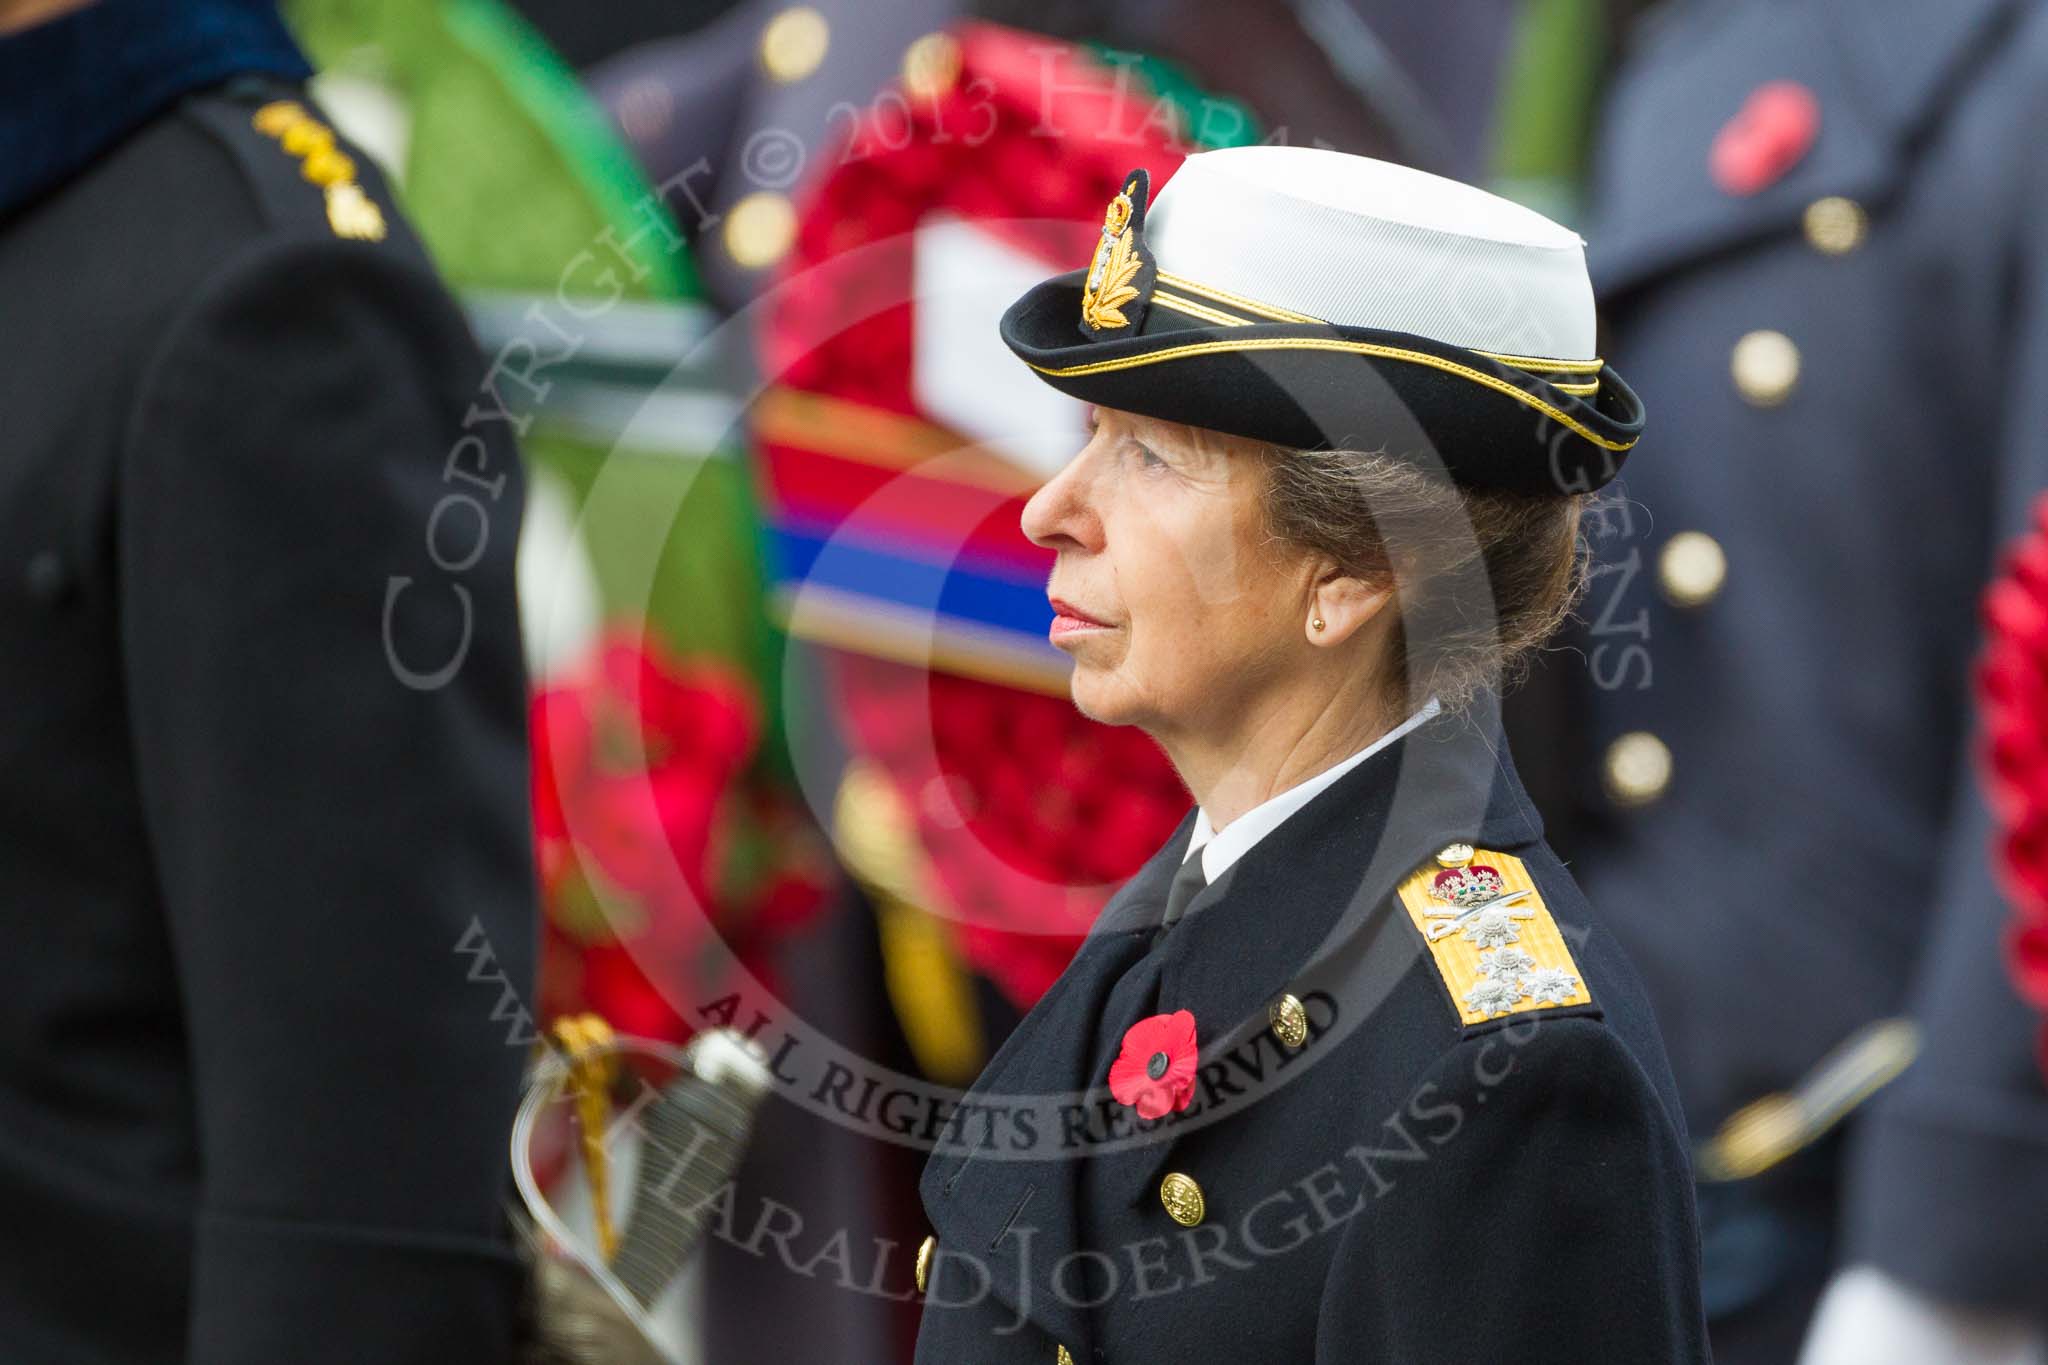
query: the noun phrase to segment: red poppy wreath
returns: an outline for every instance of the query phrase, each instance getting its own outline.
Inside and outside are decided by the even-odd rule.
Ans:
[[[1119,1055],[1109,1069],[1108,1082],[1113,1098],[1136,1109],[1140,1117],[1150,1121],[1187,1108],[1193,1098],[1198,1052],[1195,1021],[1191,1012],[1182,1009],[1171,1014],[1153,1015],[1135,1022],[1124,1034]]]

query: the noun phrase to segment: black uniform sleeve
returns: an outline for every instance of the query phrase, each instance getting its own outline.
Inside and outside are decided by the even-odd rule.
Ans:
[[[1956,761],[1952,812],[1909,1010],[1923,1030],[1922,1056],[1862,1117],[1852,1141],[1845,1213],[1846,1262],[1875,1265],[1934,1299],[1991,1312],[2023,1315],[2048,1327],[2048,1224],[2030,1212],[2048,1207],[2048,1095],[2036,1056],[2039,1017],[2020,1000],[2006,969],[2004,942],[2012,911],[1992,878],[1993,831],[1976,770],[1977,729],[1965,725],[1972,747]],[[2018,199],[2011,262],[2015,302],[2004,344],[2006,380],[1983,385],[2003,404],[1993,486],[1993,539],[1998,555],[2026,528],[2034,502],[2048,485],[2048,286],[2048,177],[2030,152],[2007,151]],[[2026,90],[2025,115],[2013,121],[2015,144],[2024,144],[2048,113],[2048,95],[2037,80]],[[2029,70],[2041,71],[2043,26],[2036,23]]]
[[[1972,751],[1958,758],[1954,806],[1910,1009],[1923,1031],[1922,1056],[1911,1069],[1874,1102],[1853,1136],[1845,1229],[1849,1263],[1873,1264],[1945,1303],[2048,1321],[2048,1231],[2039,1218],[1998,1212],[2048,1207],[2048,1096],[2036,1047],[2041,1019],[2021,1001],[2006,968],[2005,939],[2013,911],[1993,879],[1994,830],[1976,773],[1977,730],[1970,728]],[[2001,548],[2022,531],[2033,502],[2048,489],[2048,388],[2026,381],[2015,385],[2019,398],[2001,476],[1998,529]],[[2048,241],[2035,260],[2037,324],[2021,352],[2024,373],[2040,375],[2048,359]]]
[[[509,1127],[524,1055],[499,1012],[501,986],[469,979],[483,949],[519,990],[529,988],[535,949],[522,672],[513,573],[522,485],[509,439],[463,428],[482,365],[459,315],[429,271],[387,246],[290,239],[253,247],[216,274],[174,325],[140,382],[124,447],[117,507],[124,659],[140,785],[186,1005],[203,1173],[191,1292],[191,1359],[211,1365],[436,1365],[507,1360],[518,1280],[503,1221]]]
[[[2048,1208],[2048,1105],[2035,1048],[2041,1020],[2020,1000],[2005,970],[2003,940],[2010,912],[1992,883],[1989,815],[1974,791],[1967,791],[1955,832],[1959,856],[1951,861],[1916,989],[1914,1016],[1923,1029],[1923,1056],[1872,1108],[1855,1131],[1851,1149],[1846,1263],[1875,1265],[1934,1299],[1959,1307],[2024,1316],[2048,1326],[2048,1234],[2032,1211]]]
[[[1316,1357],[1318,1364],[1448,1365],[1452,1361],[1514,1360],[1519,1365],[1579,1365],[1590,1360],[1684,1365],[1708,1360],[1699,1296],[1698,1235],[1687,1158],[1677,1130],[1647,1077],[1618,1039],[1598,1020],[1564,1018],[1518,1022],[1469,1038],[1441,1059],[1416,1093],[1413,1112],[1430,1114],[1437,1142],[1423,1162],[1385,1167],[1363,1212],[1346,1230],[1324,1291]]]

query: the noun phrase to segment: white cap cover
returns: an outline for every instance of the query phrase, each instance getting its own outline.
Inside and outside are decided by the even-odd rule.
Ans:
[[[1595,308],[1581,238],[1541,214],[1472,186],[1386,162],[1317,148],[1253,146],[1190,155],[1159,192],[1147,214],[1145,236],[1161,272],[1336,324],[1406,333],[1473,350],[1586,361],[1595,357]]]
[[[1459,484],[1542,496],[1587,493],[1612,480],[1644,431],[1643,404],[1597,352],[1593,299],[1580,238],[1538,214],[1473,187],[1361,157],[1304,148],[1248,147],[1188,157],[1154,201],[1148,169],[1134,168],[1109,203],[1088,265],[1031,287],[1006,310],[998,328],[1004,343],[1050,386],[1085,401],[1303,450],[1394,443]]]

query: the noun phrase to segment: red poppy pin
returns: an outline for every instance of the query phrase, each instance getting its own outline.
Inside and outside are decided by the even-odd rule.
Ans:
[[[1195,1020],[1191,1012],[1184,1010],[1146,1017],[1133,1024],[1124,1035],[1119,1056],[1110,1066],[1108,1084],[1115,1100],[1135,1108],[1142,1119],[1152,1120],[1187,1108],[1192,1101],[1198,1054]]]
[[[1819,100],[1809,88],[1790,79],[1769,82],[1753,92],[1740,110],[1718,133],[1710,150],[1710,170],[1715,184],[1728,194],[1743,197],[1755,195],[1781,179],[1806,157],[1818,137],[1821,115]]]

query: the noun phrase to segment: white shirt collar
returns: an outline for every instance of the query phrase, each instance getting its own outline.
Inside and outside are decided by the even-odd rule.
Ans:
[[[1206,882],[1213,883],[1253,846],[1353,768],[1439,714],[1441,706],[1433,696],[1408,719],[1350,757],[1277,794],[1237,818],[1220,833],[1214,831],[1205,810],[1198,808],[1183,862],[1200,849]]]

